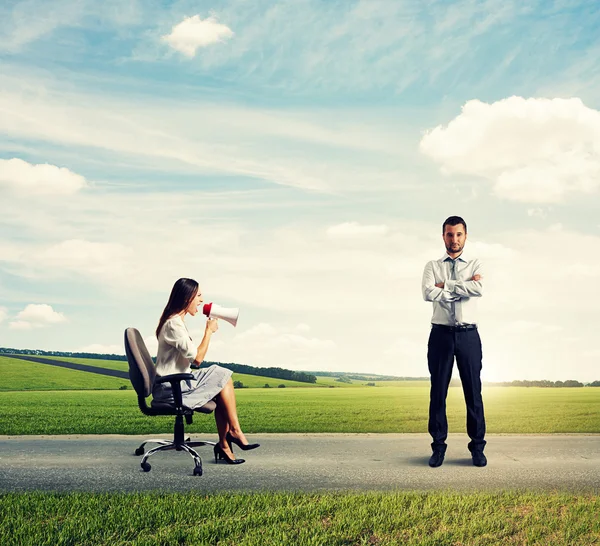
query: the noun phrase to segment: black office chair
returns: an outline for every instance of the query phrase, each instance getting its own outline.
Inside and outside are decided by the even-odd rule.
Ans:
[[[129,364],[129,374],[131,382],[138,396],[138,404],[141,411],[146,415],[152,416],[159,415],[175,415],[174,434],[173,441],[158,439],[150,439],[143,442],[135,452],[136,455],[144,455],[141,461],[141,468],[146,472],[151,471],[151,466],[147,461],[150,456],[160,451],[173,450],[188,452],[193,458],[195,463],[193,475],[202,476],[202,462],[200,457],[193,447],[208,445],[214,446],[216,442],[204,441],[190,441],[190,438],[184,439],[184,415],[187,425],[191,424],[193,411],[211,414],[217,406],[213,400],[208,401],[204,406],[197,408],[189,408],[183,405],[181,386],[181,380],[193,379],[193,375],[189,373],[179,373],[157,378],[154,364],[138,330],[134,328],[126,328],[124,338],[126,353]],[[174,400],[174,404],[152,400],[151,405],[147,405],[146,400],[151,394],[155,381],[171,383]],[[144,446],[150,442],[160,444],[144,454]]]

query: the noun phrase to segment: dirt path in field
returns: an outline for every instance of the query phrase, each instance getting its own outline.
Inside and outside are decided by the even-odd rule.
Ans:
[[[399,490],[499,490],[532,489],[600,492],[600,435],[488,435],[487,455],[489,463],[485,468],[473,467],[466,446],[468,438],[461,434],[450,434],[445,463],[439,468],[428,467],[429,437],[425,434],[255,434],[248,437],[262,444],[259,449],[247,453],[237,450],[236,455],[246,457],[246,463],[238,466],[214,463],[211,446],[197,448],[204,462],[204,476],[192,476],[193,460],[186,452],[162,452],[151,457],[152,470],[146,473],[140,470],[140,458],[132,453],[147,436],[0,436],[0,491],[151,491],[264,491]],[[193,437],[215,442],[215,436]],[[169,435],[158,436],[167,439]]]
[[[36,356],[22,355],[2,354],[1,356],[10,358],[23,360],[36,363],[44,364],[92,373],[125,379],[129,379],[129,372],[125,371],[115,370],[107,368],[76,363],[65,361],[55,360]]]

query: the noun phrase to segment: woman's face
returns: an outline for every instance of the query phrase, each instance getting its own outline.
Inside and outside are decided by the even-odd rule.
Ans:
[[[201,293],[200,288],[198,288],[198,290],[196,294],[192,299],[190,303],[186,309],[186,313],[190,313],[193,317],[198,311],[199,307],[203,302],[202,294]]]

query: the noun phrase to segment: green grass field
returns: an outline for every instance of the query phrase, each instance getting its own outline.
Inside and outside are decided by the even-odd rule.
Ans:
[[[124,387],[132,389],[129,379],[122,379],[94,374],[87,372],[43,364],[7,357],[0,357],[0,375],[3,379],[0,387],[0,391],[26,391],[61,390],[117,390]],[[296,381],[244,374],[234,373],[233,380],[241,381],[246,388],[264,388],[265,383],[274,389],[283,384],[287,388],[297,387],[306,388],[324,387],[324,384],[309,384]],[[58,360],[128,372],[128,363],[120,361],[100,360],[76,358],[43,357]]]
[[[266,382],[272,387],[278,387],[281,383],[287,387],[305,387],[326,386],[321,381],[319,385],[308,384],[303,382],[260,376],[237,373],[234,374],[232,379],[242,381],[244,387],[253,388],[263,388]],[[44,356],[43,358],[76,363],[128,372],[129,367],[128,363],[124,361],[63,357]],[[0,357],[0,372],[2,369],[2,357]],[[66,375],[64,380],[68,381]],[[6,360],[16,360],[6,358]],[[337,383],[338,387],[342,383]]]
[[[0,391],[33,391],[56,390],[114,390],[123,387],[132,388],[130,381],[126,379],[122,379],[70,369],[5,357],[0,357],[0,376],[2,380],[0,384]],[[87,364],[87,360],[81,362]]]
[[[68,362],[111,369],[124,371],[128,371],[129,366],[127,361],[108,360],[87,358],[64,357],[60,356],[41,355],[41,358],[52,360]]]
[[[78,494],[0,494],[0,542],[3,546],[106,545],[134,545],[138,546],[219,544],[223,545],[372,545],[471,546],[561,545],[584,546],[600,543],[599,496],[551,493],[543,495],[513,492],[464,494],[445,492],[426,493],[400,492],[396,493],[305,494],[281,493],[240,494]]]
[[[240,418],[246,432],[351,432],[360,433],[427,432],[429,385],[424,381],[378,382],[378,387],[365,387],[362,381],[352,385],[337,383],[331,378],[319,377],[320,388],[302,383],[234,373],[234,378],[251,387],[263,387],[266,382],[275,388],[250,388],[236,390]],[[128,380],[110,377],[4,357],[0,357],[0,375],[3,379],[0,389],[0,434],[102,434],[106,433],[139,434],[171,431],[172,419],[158,417],[150,419],[139,412],[136,396]],[[600,388],[555,388],[485,387],[483,392],[488,433],[600,433]],[[450,432],[465,432],[465,410],[461,388],[450,388],[447,407]],[[215,432],[214,419],[197,416],[189,432]],[[127,369],[127,363],[115,361],[96,361],[97,366],[111,364],[119,369]],[[69,359],[88,364],[92,359]],[[295,388],[276,388],[281,382]],[[333,384],[343,388],[326,388]]]
[[[246,432],[381,432],[427,432],[428,387],[394,387],[339,389],[296,388],[292,389],[243,389],[236,391],[240,419]],[[165,417],[148,418],[138,410],[136,394],[130,389],[126,391],[60,391],[0,392],[0,434],[102,434],[106,433],[137,434],[172,431],[172,420]],[[574,389],[506,387],[486,387],[484,391],[487,427],[489,433],[600,433],[600,388]],[[451,432],[465,432],[465,410],[461,389],[451,388],[448,397],[448,419]],[[193,432],[215,432],[214,419],[198,415],[189,430]]]
[[[79,390],[86,387],[85,383],[86,377],[91,377],[88,373],[40,364],[12,358],[0,356],[0,375],[6,379],[0,386],[0,390],[68,390]],[[367,386],[368,381],[359,381],[353,380],[349,383],[337,381],[335,377],[323,376],[317,376],[317,384],[311,384],[262,376],[234,373],[233,379],[241,381],[247,388],[262,388],[267,382],[272,388],[284,383],[288,387],[329,387],[342,388]],[[124,361],[48,356],[42,356],[46,359],[69,362],[128,372],[128,363]],[[373,380],[376,386],[422,386],[428,383],[421,381],[379,381]],[[98,384],[102,386],[88,388],[117,389],[124,384],[130,385],[129,381],[106,377],[106,382]]]

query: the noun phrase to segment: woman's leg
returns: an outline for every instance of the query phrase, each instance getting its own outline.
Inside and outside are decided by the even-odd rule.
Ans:
[[[221,414],[223,419],[227,424],[228,429],[225,431],[225,425],[222,425],[225,435],[229,432],[233,437],[240,440],[244,444],[248,443],[241,429],[238,418],[233,383],[231,379],[230,379],[215,399],[217,403],[217,410],[221,409],[222,413]],[[225,442],[225,436],[221,437],[221,431],[219,431],[219,437],[221,442]],[[215,417],[217,420],[216,409],[215,411]],[[217,421],[217,427],[219,427],[219,423]]]
[[[229,423],[226,415],[221,405],[217,403],[214,413],[219,439],[219,442],[222,447],[226,446],[226,436],[229,431]]]

